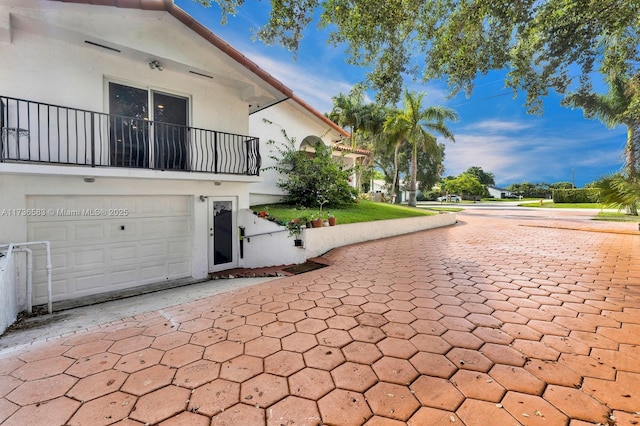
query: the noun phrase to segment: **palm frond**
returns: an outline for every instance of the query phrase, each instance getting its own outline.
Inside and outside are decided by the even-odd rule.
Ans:
[[[596,185],[600,192],[601,202],[605,205],[620,209],[625,209],[635,215],[637,215],[638,206],[640,205],[640,183],[627,181],[624,176],[618,174],[608,176],[600,180]]]

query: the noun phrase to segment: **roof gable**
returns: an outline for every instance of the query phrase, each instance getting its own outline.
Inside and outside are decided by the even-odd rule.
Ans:
[[[301,107],[346,137],[350,134],[293,93],[293,91],[273,76],[203,25],[179,7],[174,4],[173,0],[46,0],[53,2],[81,4],[153,11],[163,11],[168,13],[181,23],[263,81],[281,93],[281,99],[275,99],[266,105],[253,105],[250,111],[256,111],[290,98]]]

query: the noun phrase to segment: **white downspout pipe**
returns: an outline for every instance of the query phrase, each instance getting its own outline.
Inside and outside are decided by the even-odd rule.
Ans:
[[[14,250],[17,248],[24,248],[24,246],[39,245],[45,245],[46,253],[46,261],[47,281],[48,303],[48,313],[51,314],[52,312],[52,265],[51,260],[50,241],[33,241],[35,242],[13,243]],[[27,292],[33,291],[29,287],[33,286],[29,284],[30,280],[29,277],[30,273],[28,270],[28,286]],[[31,307],[31,299],[28,295],[28,306]],[[9,243],[5,245],[0,245],[0,247],[9,247]],[[27,266],[29,270],[29,265],[27,265]]]

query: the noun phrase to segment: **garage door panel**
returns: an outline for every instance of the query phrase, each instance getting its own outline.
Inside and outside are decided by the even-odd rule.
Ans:
[[[113,271],[109,274],[111,286],[115,289],[123,289],[135,286],[139,278],[139,274],[137,268],[127,268],[115,271]]]
[[[140,236],[149,237],[153,238],[155,236],[157,237],[159,230],[162,230],[163,235],[165,231],[165,221],[161,218],[154,218],[146,221],[140,224],[140,230],[139,232]]]
[[[82,267],[101,267],[101,265],[105,263],[106,259],[105,250],[103,249],[96,249],[92,250],[84,250],[76,253],[75,258],[75,265]]]
[[[51,245],[58,244],[64,246],[71,236],[69,234],[71,230],[69,228],[38,223],[39,224],[29,224],[28,237],[30,241],[50,241]]]
[[[171,262],[168,264],[169,276],[170,279],[176,279],[181,277],[189,273],[190,269],[190,263],[185,261],[181,262]]]
[[[52,292],[53,298],[60,297],[69,292],[68,281],[67,279],[62,280],[54,279],[52,276]],[[34,300],[38,300],[37,297],[45,301],[40,303],[46,303],[47,299],[47,284],[45,278],[44,282],[38,283],[34,283],[33,292]]]
[[[164,226],[166,226],[166,231],[167,235],[179,237],[184,236],[184,229],[188,228],[188,220],[185,218],[177,218],[175,219],[170,219],[166,220]]]
[[[117,247],[111,247],[110,252],[110,259],[118,264],[125,262],[129,262],[134,261],[138,258],[138,251],[137,247],[133,247],[129,245]]]
[[[110,240],[127,241],[134,241],[138,239],[136,222],[133,220],[125,220],[121,219],[119,220],[111,220],[107,225],[107,236]]]
[[[82,274],[78,274],[75,278],[74,283],[75,281],[74,291],[81,295],[85,295],[94,294],[101,288],[105,285],[104,275],[100,273],[91,272],[91,273]]]
[[[143,262],[153,260],[153,258],[160,257],[166,258],[169,255],[165,241],[156,241],[158,242],[142,243],[139,248],[139,259]]]
[[[178,239],[180,240],[176,240],[168,241],[168,245],[169,253],[180,253],[191,250],[190,249],[190,244],[189,240],[185,239]]]
[[[147,284],[157,282],[167,278],[165,274],[165,269],[164,265],[154,265],[152,266],[143,266],[141,269],[141,279],[143,283]]]
[[[28,217],[28,238],[32,241],[51,241],[54,301],[80,297],[152,283],[191,276],[191,196],[39,196],[29,198],[27,204],[32,208],[77,210],[102,208],[128,209],[129,215],[124,217],[66,216]],[[47,293],[44,249],[41,253],[34,249],[34,304],[47,303]]]
[[[69,254],[67,251],[55,251],[51,250],[51,264],[55,266],[56,269],[64,269],[68,267],[70,263]],[[39,265],[43,265],[43,267],[46,267],[46,258],[45,251],[43,248],[41,256],[34,257],[34,261]],[[35,273],[35,269],[33,272]]]
[[[84,225],[76,225],[73,229],[75,233],[74,237],[73,237],[75,241],[90,240],[94,241],[98,240],[102,240],[106,237],[105,226],[104,221],[97,221],[90,221],[94,223],[88,223]]]

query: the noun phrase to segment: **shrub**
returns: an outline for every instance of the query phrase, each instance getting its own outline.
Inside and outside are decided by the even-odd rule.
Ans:
[[[348,179],[353,171],[346,167],[340,162],[333,159],[331,149],[320,142],[314,145],[315,154],[297,150],[294,138],[289,138],[284,130],[282,132],[287,142],[276,147],[278,154],[270,157],[277,162],[273,168],[286,177],[278,181],[277,185],[286,192],[285,203],[293,205],[308,207],[338,206],[355,202],[358,191],[349,185]],[[275,145],[273,140],[268,143]]]
[[[554,203],[596,203],[600,202],[600,192],[598,189],[590,188],[584,188],[580,189],[557,189],[553,190],[553,199]]]
[[[422,192],[422,191],[418,194],[417,199],[417,201],[431,201],[435,200],[441,195],[441,191],[426,191]]]

